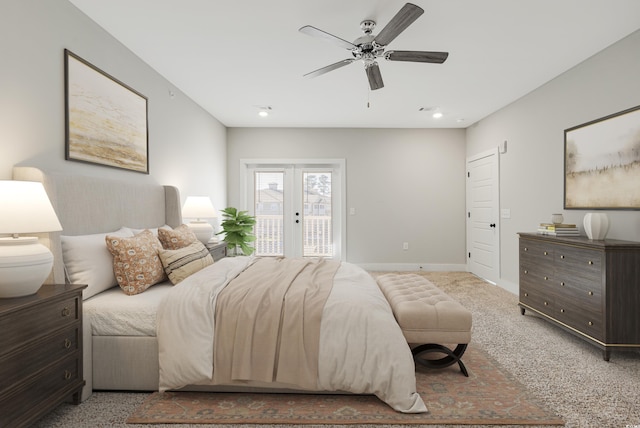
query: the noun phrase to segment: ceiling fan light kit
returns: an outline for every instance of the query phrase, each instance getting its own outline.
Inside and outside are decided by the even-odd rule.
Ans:
[[[390,43],[419,17],[424,13],[423,8],[407,2],[377,36],[372,35],[377,23],[372,20],[364,20],[360,23],[360,27],[364,34],[352,43],[312,26],[308,25],[301,27],[299,31],[308,35],[324,39],[340,47],[351,51],[353,58],[348,58],[313,71],[304,75],[306,77],[316,77],[347,65],[357,60],[362,60],[371,90],[376,90],[384,87],[382,76],[376,58],[383,58],[390,61],[398,61],[442,64],[447,59],[448,52],[411,51],[397,50],[385,51],[385,47]]]

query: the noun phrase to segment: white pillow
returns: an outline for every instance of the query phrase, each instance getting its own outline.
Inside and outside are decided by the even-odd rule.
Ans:
[[[83,292],[83,299],[86,299],[117,285],[116,279],[113,270],[113,258],[107,248],[105,240],[107,235],[115,235],[125,237],[133,237],[133,232],[128,228],[124,227],[114,232],[87,235],[71,236],[61,236],[61,240],[64,264],[67,276],[71,283],[88,285]]]

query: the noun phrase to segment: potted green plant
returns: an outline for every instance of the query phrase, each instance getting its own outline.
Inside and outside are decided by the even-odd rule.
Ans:
[[[227,207],[221,211],[223,216],[223,220],[221,224],[222,230],[216,234],[225,234],[223,240],[227,243],[229,255],[251,255],[256,249],[247,244],[256,240],[253,230],[256,221],[254,216],[249,215],[247,211],[240,211],[232,207]]]

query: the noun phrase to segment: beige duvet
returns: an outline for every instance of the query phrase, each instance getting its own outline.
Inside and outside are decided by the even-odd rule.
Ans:
[[[344,391],[354,393],[374,394],[398,411],[410,413],[426,412],[426,408],[416,389],[414,362],[409,348],[387,302],[373,279],[363,269],[348,263],[342,263],[335,274],[333,285],[322,309],[317,358],[317,379],[310,383],[288,375],[285,382],[254,382],[250,380],[229,380],[228,376],[214,376],[214,336],[218,294],[232,281],[257,259],[246,257],[224,258],[191,276],[171,289],[160,305],[157,317],[157,335],[159,347],[160,379],[159,390],[178,389],[188,385],[211,385],[215,384],[270,387],[319,391]]]

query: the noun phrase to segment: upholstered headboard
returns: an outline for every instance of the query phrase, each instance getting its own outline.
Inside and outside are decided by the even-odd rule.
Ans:
[[[41,241],[50,248],[54,256],[54,266],[51,274],[45,283],[63,283],[65,279],[60,235],[74,236],[110,232],[125,226],[133,228],[153,228],[167,224],[172,227],[177,227],[182,223],[180,196],[177,187],[148,183],[138,184],[117,180],[56,173],[48,173],[34,167],[13,167],[13,180],[37,181],[43,183],[64,231],[38,235]]]

